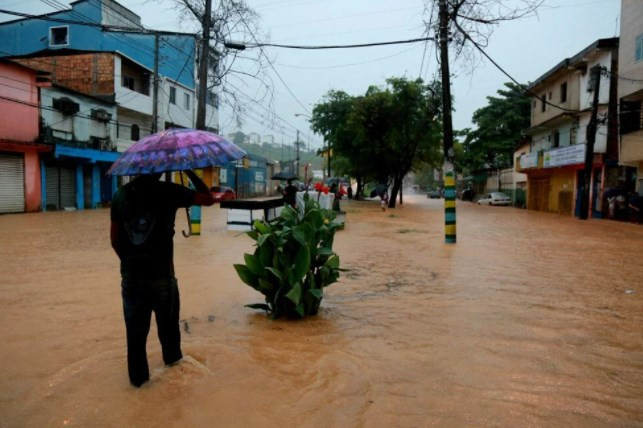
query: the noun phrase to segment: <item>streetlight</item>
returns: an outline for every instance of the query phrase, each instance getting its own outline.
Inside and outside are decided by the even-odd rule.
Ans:
[[[324,138],[325,147],[326,145],[327,163],[327,172],[329,178],[331,175],[331,153],[330,142],[327,143],[325,139]],[[302,116],[306,117],[311,120],[313,119],[310,115],[301,113],[295,113],[294,116],[297,117]]]

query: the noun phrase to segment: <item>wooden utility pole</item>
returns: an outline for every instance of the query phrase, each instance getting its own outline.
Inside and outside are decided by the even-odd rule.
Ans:
[[[202,26],[203,27],[201,53],[199,68],[198,107],[197,105],[196,129],[202,130],[206,130],[206,111],[207,89],[208,64],[209,54],[209,46],[211,22],[211,11],[212,7],[211,0],[206,0]]]
[[[159,41],[160,36],[158,32],[153,33],[155,37],[154,60],[153,95],[153,120],[151,130],[152,134],[158,132],[158,102],[159,80]]]
[[[587,220],[591,210],[589,197],[590,193],[591,179],[593,172],[593,162],[594,148],[597,126],[601,72],[602,68],[599,64],[591,68],[591,77],[593,92],[593,100],[591,117],[587,129],[587,139],[584,170],[584,183],[581,198],[581,207],[579,219]]]
[[[449,56],[448,50],[449,38],[449,13],[447,0],[439,0],[439,39],[442,89],[443,107],[443,142],[444,162],[443,167],[445,175],[444,183],[445,215],[445,243],[456,243],[456,218],[455,195],[455,176],[453,164],[453,159],[454,155],[453,146],[452,105],[450,85]]]

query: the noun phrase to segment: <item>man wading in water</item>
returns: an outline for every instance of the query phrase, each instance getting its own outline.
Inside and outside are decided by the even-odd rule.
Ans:
[[[114,196],[111,211],[111,245],[121,261],[122,291],[123,305],[127,336],[129,378],[132,385],[139,387],[150,379],[146,351],[146,340],[149,332],[152,310],[155,314],[164,363],[170,365],[181,360],[179,317],[180,304],[178,287],[173,264],[173,241],[176,209],[193,205],[213,206],[214,200],[206,185],[191,171],[185,171],[197,192],[174,183],[159,181],[160,174],[139,176],[121,188]]]

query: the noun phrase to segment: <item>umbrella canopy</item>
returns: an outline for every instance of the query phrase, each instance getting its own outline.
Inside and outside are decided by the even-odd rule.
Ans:
[[[295,174],[291,172],[287,171],[280,171],[272,176],[271,179],[274,180],[293,180],[298,178],[299,177]]]
[[[149,174],[203,168],[211,166],[220,166],[241,158],[246,155],[245,151],[216,134],[201,130],[173,128],[145,137],[134,144],[118,158],[107,172],[112,175],[130,175]]]

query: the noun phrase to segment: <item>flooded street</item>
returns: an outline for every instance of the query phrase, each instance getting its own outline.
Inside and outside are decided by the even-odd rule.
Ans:
[[[128,384],[118,261],[109,244],[109,210],[0,216],[0,255],[3,281],[0,287],[0,427],[115,426],[257,426],[364,427],[476,426],[643,426],[643,226],[599,220],[590,221],[501,207],[482,207],[458,201],[458,244],[443,244],[443,201],[409,195],[403,207],[381,213],[378,202],[346,202],[347,228],[337,233],[335,247],[347,272],[326,290],[320,316],[299,322],[271,321],[242,305],[263,301],[262,296],[240,282],[231,264],[243,262],[243,253],[253,251],[250,238],[225,231],[225,211],[216,207],[204,209],[203,236],[185,239],[180,234],[186,219],[178,213],[175,260],[180,289],[184,361],[176,367],[164,368],[154,326],[147,343],[152,380],[138,391]]]

